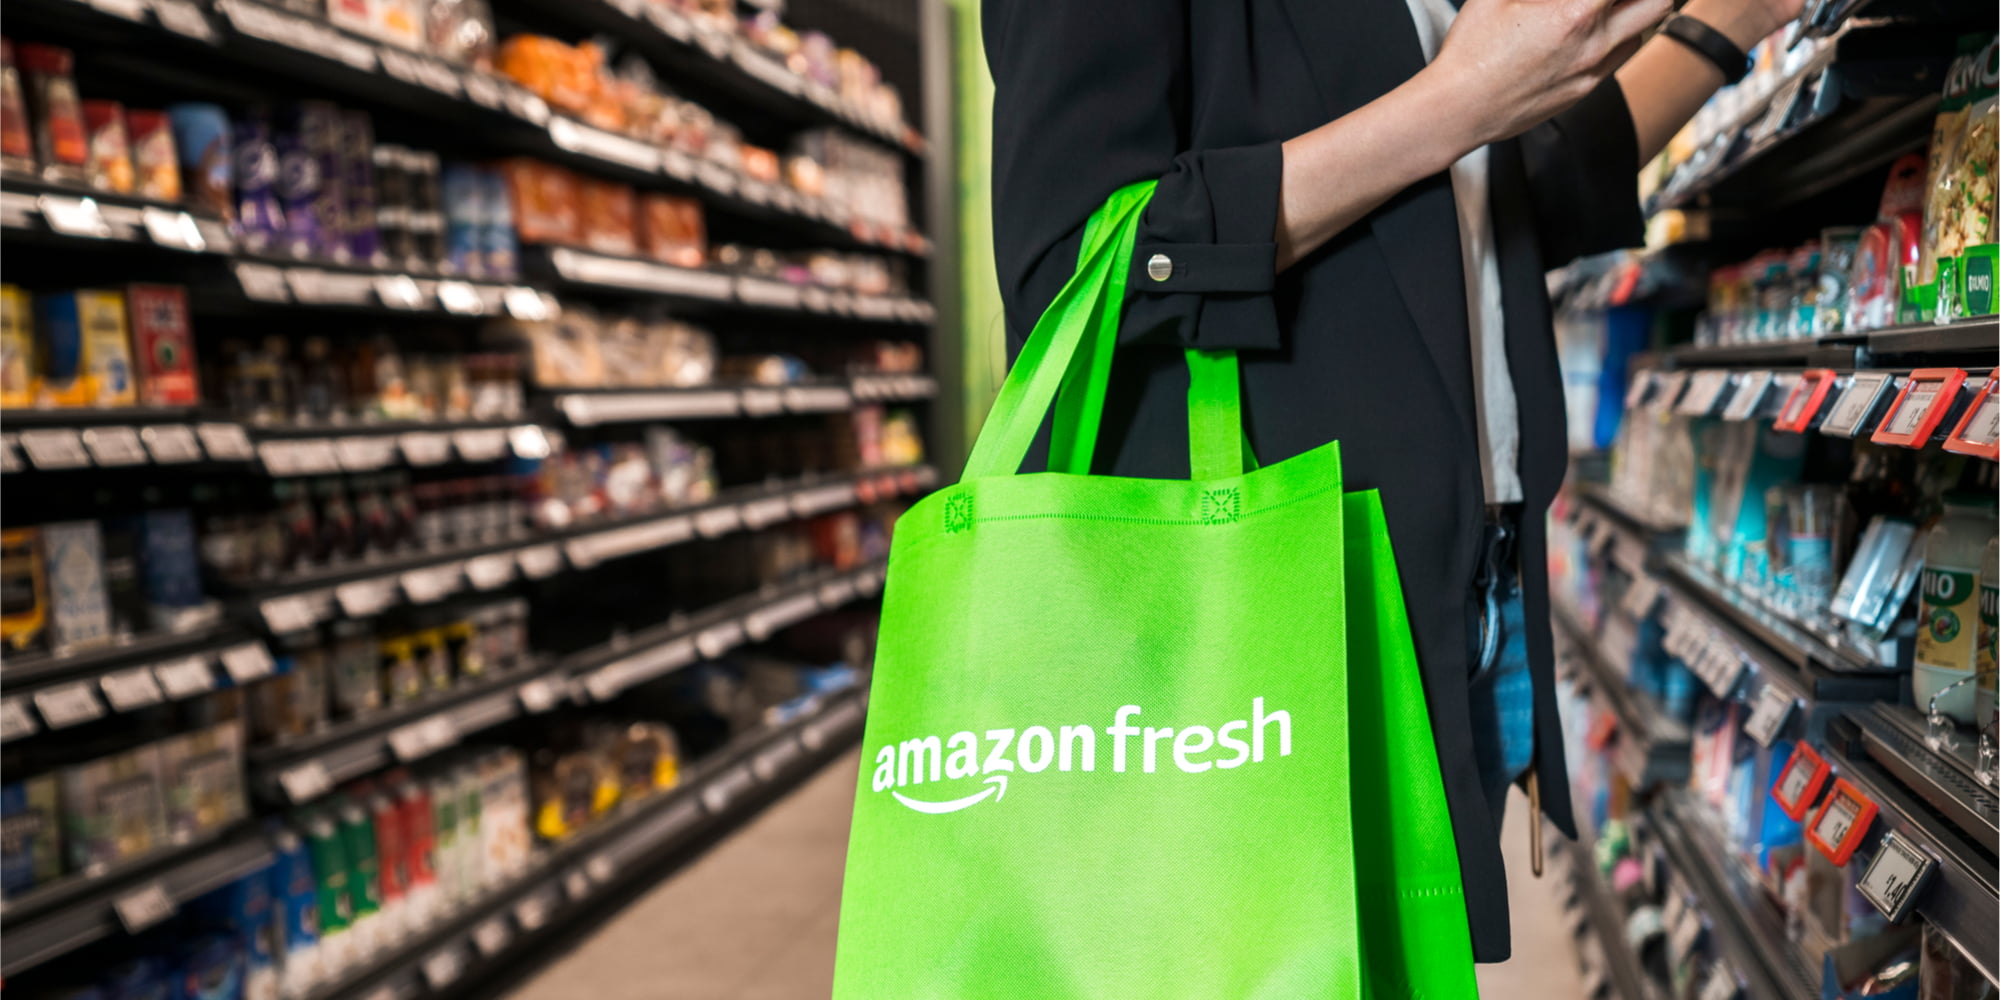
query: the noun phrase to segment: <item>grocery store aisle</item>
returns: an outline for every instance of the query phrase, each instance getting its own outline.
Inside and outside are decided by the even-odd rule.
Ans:
[[[644,895],[572,951],[546,964],[508,997],[513,1000],[819,1000],[830,993],[840,885],[858,757],[851,752],[687,868]],[[1504,837],[1511,871],[1520,872],[1511,887],[1515,927],[1515,959],[1505,965],[1481,967],[1482,1000],[1568,1000],[1582,997],[1575,956],[1550,882],[1528,876],[1526,801],[1516,796]]]

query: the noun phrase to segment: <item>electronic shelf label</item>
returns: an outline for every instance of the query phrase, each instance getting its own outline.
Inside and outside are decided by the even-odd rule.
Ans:
[[[1951,408],[1966,377],[1964,370],[1938,368],[1913,371],[1871,438],[1875,443],[1920,448],[1927,442]]]

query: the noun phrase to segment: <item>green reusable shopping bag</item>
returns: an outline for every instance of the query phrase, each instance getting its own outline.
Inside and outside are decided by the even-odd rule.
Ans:
[[[1234,354],[1189,352],[1191,481],[1088,476],[1136,225],[1152,184],[1116,193],[1088,225],[1077,272],[1037,325],[1002,390],[959,483],[922,500],[900,519],[893,544],[844,890],[834,992],[840,1000],[919,998],[1128,998],[1467,997],[1475,994],[1455,853],[1395,568],[1375,494],[1343,495],[1337,443],[1258,470],[1244,446]],[[1050,473],[1016,474],[1035,431],[1054,404]]]

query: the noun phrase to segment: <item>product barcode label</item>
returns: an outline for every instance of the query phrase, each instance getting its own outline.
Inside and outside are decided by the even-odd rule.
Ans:
[[[68,728],[98,719],[105,714],[105,709],[89,681],[78,681],[34,692],[33,696],[36,707],[50,730]]]

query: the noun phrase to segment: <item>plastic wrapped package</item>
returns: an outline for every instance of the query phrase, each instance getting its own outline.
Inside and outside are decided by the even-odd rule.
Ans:
[[[514,226],[521,240],[530,243],[575,244],[581,241],[582,197],[576,176],[564,169],[532,159],[516,158],[501,162],[500,169],[507,185]]]

